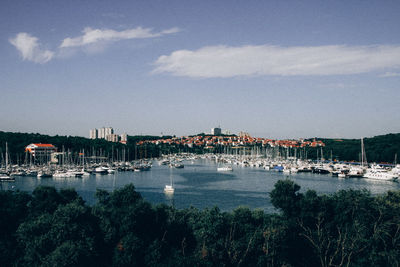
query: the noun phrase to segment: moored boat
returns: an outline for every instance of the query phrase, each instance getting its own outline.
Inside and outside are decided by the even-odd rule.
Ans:
[[[93,172],[97,174],[107,174],[108,172],[108,168],[103,166],[102,166],[95,168]]]
[[[378,180],[390,181],[394,181],[398,179],[398,175],[395,174],[390,172],[378,165],[372,165],[370,169],[369,167],[363,176],[364,178]]]
[[[1,173],[3,174],[0,174],[0,181],[15,181],[15,177],[13,177],[5,173]]]
[[[233,168],[230,166],[221,166],[223,167],[219,167],[218,166],[217,171],[233,171]]]

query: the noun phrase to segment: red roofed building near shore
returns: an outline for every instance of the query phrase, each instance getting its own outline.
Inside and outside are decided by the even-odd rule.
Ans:
[[[50,144],[43,144],[39,143],[33,144],[33,143],[27,146],[26,145],[25,151],[27,151],[34,157],[43,156],[47,156],[54,152],[56,152],[57,148],[54,145]]]

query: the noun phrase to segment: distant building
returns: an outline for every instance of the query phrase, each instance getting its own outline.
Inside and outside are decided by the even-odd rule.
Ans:
[[[120,142],[124,144],[128,143],[127,142],[127,134],[125,133],[123,134],[121,134],[120,137]]]
[[[246,137],[251,137],[249,133],[241,131],[239,134],[239,137],[243,138]]]
[[[114,134],[114,131],[112,127],[105,127],[98,129],[94,129],[90,130],[90,134],[89,138],[92,139],[98,139],[96,138],[103,139],[107,139],[107,136],[110,135]]]
[[[105,139],[105,128],[103,127],[104,128],[100,128],[98,131],[98,138],[101,139]]]
[[[45,144],[37,143],[35,144],[31,144],[27,146],[26,145],[25,151],[29,152],[35,159],[39,159],[45,161],[50,160],[50,157],[52,153],[56,152],[57,148],[53,145],[51,144]]]
[[[106,139],[108,135],[110,135],[114,134],[114,131],[112,127],[107,127],[105,128],[104,129],[104,134],[105,132],[104,138]]]
[[[212,128],[211,131],[211,135],[221,135],[222,131],[221,128]]]
[[[119,135],[115,134],[109,134],[107,135],[106,136],[106,140],[110,142],[119,142]]]
[[[92,139],[97,139],[98,137],[98,129],[92,129],[91,131],[90,129],[90,134],[89,138]]]
[[[116,134],[114,133],[114,129],[111,127],[105,127],[98,129],[94,129],[90,130],[90,133],[89,138],[92,139],[104,139],[111,142],[120,142],[124,144],[128,143],[127,142],[127,134],[125,133],[121,135]]]

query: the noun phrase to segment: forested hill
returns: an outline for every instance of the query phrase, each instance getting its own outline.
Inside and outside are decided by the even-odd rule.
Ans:
[[[364,144],[367,160],[369,162],[379,162],[394,163],[396,153],[400,157],[400,133],[395,134],[390,134],[377,136],[369,138],[364,138]],[[361,153],[361,139],[327,139],[323,138],[317,140],[321,140],[326,144],[322,152],[325,159],[330,159],[332,153],[332,158],[341,161],[359,161]],[[309,158],[315,159],[317,156],[317,150],[315,149],[309,152]],[[319,150],[319,152],[319,158],[321,155]]]
[[[113,152],[114,154],[114,159],[121,156],[124,151],[126,160],[146,157],[154,157],[160,154],[159,150],[153,146],[149,146],[145,148],[136,148],[135,144],[137,141],[144,140],[161,139],[159,136],[128,136],[128,144],[109,142],[103,139],[91,139],[82,137],[66,136],[54,136],[44,135],[37,133],[22,133],[4,132],[0,131],[0,152],[4,154],[5,148],[5,143],[7,142],[10,155],[13,162],[17,162],[17,158],[23,161],[25,153],[25,147],[32,143],[50,143],[57,147],[58,151],[62,151],[63,147],[67,152],[68,150],[72,153],[80,153],[83,149],[88,156],[93,154],[100,155],[100,154],[111,158]],[[160,137],[163,138],[170,138],[170,136]]]
[[[114,143],[99,139],[94,140],[82,137],[64,136],[52,136],[35,133],[22,133],[4,132],[0,131],[0,153],[4,153],[5,143],[8,142],[8,146],[12,161],[17,163],[17,159],[23,160],[25,146],[31,143],[50,143],[56,146],[60,152],[63,148],[77,154],[84,149],[87,154],[100,154],[111,157],[114,152],[114,159],[121,157],[123,152],[125,153],[125,159],[130,160],[148,157],[156,157],[163,153],[174,153],[179,151],[192,152],[203,152],[201,147],[190,149],[184,146],[172,146],[164,145],[160,147],[153,144],[148,143],[144,146],[136,146],[136,141],[147,140],[166,139],[172,136],[166,136],[162,137],[156,136],[128,136],[128,144]],[[379,162],[394,163],[396,154],[400,157],[400,133],[377,136],[364,139],[365,148],[368,162]],[[325,142],[325,147],[321,148],[324,159],[331,159],[342,161],[359,161],[361,152],[361,144],[360,139],[338,139],[316,138]],[[321,158],[321,149],[308,147],[306,150],[308,159],[317,159]]]

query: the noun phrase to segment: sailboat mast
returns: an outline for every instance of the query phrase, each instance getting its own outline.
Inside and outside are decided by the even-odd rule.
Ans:
[[[6,141],[6,155],[5,153],[6,159],[6,173],[8,173],[8,144]]]
[[[361,138],[361,165],[363,168],[365,164],[366,166],[367,162],[365,150],[364,141],[363,143],[363,138]]]

